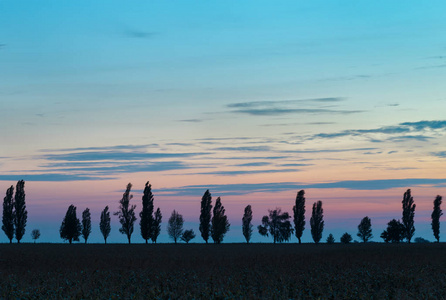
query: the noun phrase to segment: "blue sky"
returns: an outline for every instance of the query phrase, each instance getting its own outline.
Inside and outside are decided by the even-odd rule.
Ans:
[[[199,217],[191,199],[198,201],[207,185],[228,198],[228,211],[239,224],[238,212],[247,204],[253,205],[258,223],[269,206],[280,206],[290,212],[295,194],[299,188],[313,189],[314,200],[331,198],[323,190],[331,188],[353,202],[377,190],[380,198],[395,204],[389,211],[394,218],[400,217],[399,200],[407,187],[419,193],[420,221],[424,227],[423,235],[429,236],[428,212],[436,194],[444,194],[446,177],[444,172],[446,120],[446,96],[444,84],[446,67],[445,2],[439,1],[247,1],[0,1],[0,181],[4,190],[21,178],[26,179],[32,226],[38,227],[45,214],[38,206],[51,199],[56,213],[51,216],[58,225],[69,204],[82,206],[80,186],[95,191],[92,212],[98,214],[105,205],[115,207],[127,182],[132,182],[139,191],[148,179],[159,191],[166,221],[178,196],[175,191],[186,191],[187,196],[180,206],[193,223]],[[325,211],[335,233],[348,221],[342,214]],[[387,207],[365,206],[358,216],[374,213],[377,219]],[[274,197],[277,201],[257,202],[256,197]],[[58,240],[57,232],[47,233],[48,240]],[[240,196],[240,187],[246,192],[245,198]],[[377,224],[383,228],[388,219]],[[259,190],[258,185],[269,186]]]

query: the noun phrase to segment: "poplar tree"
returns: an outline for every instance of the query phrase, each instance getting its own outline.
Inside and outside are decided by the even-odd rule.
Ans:
[[[11,244],[14,237],[14,203],[13,198],[14,188],[11,184],[11,187],[7,189],[6,194],[4,198],[3,205],[2,226],[2,230],[3,230],[10,241]]]
[[[293,207],[294,218],[295,230],[295,234],[299,241],[299,245],[301,243],[301,239],[303,232],[305,228],[305,192],[304,190],[300,190],[297,194],[295,202],[295,204]]]
[[[211,223],[212,223],[211,228],[211,235],[214,242],[214,243],[219,244],[223,241],[225,234],[229,231],[230,225],[228,221],[227,217],[225,214],[225,210],[224,206],[222,206],[220,197],[217,197],[215,205],[213,211],[213,215]]]
[[[183,216],[174,210],[173,211],[168,221],[168,228],[167,226],[168,235],[173,239],[175,244],[176,244],[178,239],[182,236],[183,232],[183,227],[184,221]]]
[[[81,234],[81,225],[79,220],[76,215],[76,208],[74,205],[70,205],[62,222],[60,229],[60,237],[65,240],[69,240],[70,245],[74,239],[74,241],[79,241],[79,237]]]
[[[14,203],[14,218],[15,234],[18,244],[25,233],[25,229],[27,221],[27,213],[25,201],[25,194],[24,187],[25,183],[23,179],[17,182]]]
[[[249,205],[245,207],[244,214],[242,220],[242,231],[247,243],[249,243],[252,235],[253,229],[252,230],[253,225],[251,224],[252,218],[252,212],[251,205]]]
[[[104,238],[105,244],[110,233],[111,229],[110,221],[111,221],[110,215],[109,208],[107,205],[101,213],[100,222],[99,228],[100,226],[100,230]]]
[[[153,243],[156,243],[158,237],[161,231],[161,228],[162,216],[160,208],[157,208],[156,212],[155,212],[153,224],[152,229],[152,236],[151,238]]]
[[[440,220],[439,222],[440,216],[444,215],[443,214],[441,208],[442,201],[442,197],[439,195],[437,195],[433,203],[434,204],[433,211],[431,215],[432,221],[431,225],[435,239],[439,242],[440,236],[439,237],[440,231]]]
[[[410,243],[415,231],[414,222],[414,214],[416,206],[414,203],[413,197],[411,195],[411,191],[409,188],[404,194],[402,202],[402,210],[403,208],[402,217],[402,222],[404,226],[404,232],[403,237],[407,239],[408,243]]]
[[[144,191],[142,199],[142,210],[139,215],[140,217],[140,225],[141,235],[147,244],[149,239],[151,239],[152,233],[153,222],[154,220],[153,216],[154,204],[153,205],[154,198],[149,181],[147,181],[145,185]]]
[[[129,245],[131,242],[131,236],[133,232],[134,228],[134,223],[136,220],[135,211],[136,205],[130,205],[129,202],[133,197],[130,193],[132,186],[131,182],[127,186],[120,203],[119,211],[115,212],[114,215],[117,215],[121,224],[121,228],[119,228],[119,231],[127,236]]]
[[[372,233],[371,224],[371,220],[367,216],[363,218],[358,226],[358,231],[357,235],[364,243],[368,242],[373,236]]]
[[[312,237],[315,243],[318,244],[322,237],[322,233],[324,228],[323,214],[322,201],[318,201],[313,204],[312,212],[312,216],[310,220],[311,230]]]
[[[82,216],[82,235],[85,241],[86,244],[91,231],[91,216],[89,208],[87,208],[83,211]]]
[[[212,205],[211,202],[212,199],[211,194],[207,189],[203,196],[201,202],[200,221],[199,229],[201,233],[202,238],[204,239],[207,244],[209,242],[208,241],[210,233],[210,226]]]

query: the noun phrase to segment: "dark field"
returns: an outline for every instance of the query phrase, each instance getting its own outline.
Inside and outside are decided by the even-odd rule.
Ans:
[[[17,298],[71,298],[118,299],[122,298],[149,299],[157,298],[164,299],[206,299],[210,298],[221,299],[298,299],[302,298],[397,299],[446,299],[446,244],[366,244],[336,245],[292,244],[223,244],[219,245],[191,244],[126,245],[122,244],[109,245],[59,244],[0,244],[0,298],[12,299]]]

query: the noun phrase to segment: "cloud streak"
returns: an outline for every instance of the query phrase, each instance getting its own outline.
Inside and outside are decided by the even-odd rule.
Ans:
[[[165,188],[159,190],[166,195],[181,195],[198,196],[204,193],[205,189],[210,189],[212,193],[223,195],[242,195],[256,193],[275,193],[285,191],[296,191],[302,189],[334,189],[363,190],[384,190],[396,188],[407,188],[424,185],[428,185],[436,187],[443,187],[446,183],[446,179],[424,178],[408,178],[404,179],[390,179],[374,180],[340,181],[325,183],[317,183],[311,184],[291,182],[265,183],[254,183],[224,184],[218,185],[214,184],[208,185],[192,185],[174,188]]]

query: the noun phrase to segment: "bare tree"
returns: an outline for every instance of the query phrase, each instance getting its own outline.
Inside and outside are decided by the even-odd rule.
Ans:
[[[34,229],[33,231],[32,229],[31,236],[34,241],[35,244],[36,242],[36,240],[40,237],[41,233],[40,235],[40,230],[38,229]]]
[[[184,221],[183,216],[174,210],[171,215],[168,221],[168,228],[167,226],[168,235],[173,239],[175,244],[176,244],[178,239],[182,236],[183,232],[183,227]]]

